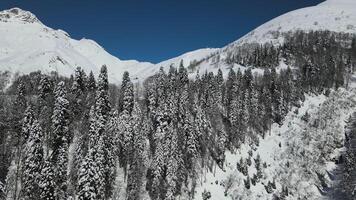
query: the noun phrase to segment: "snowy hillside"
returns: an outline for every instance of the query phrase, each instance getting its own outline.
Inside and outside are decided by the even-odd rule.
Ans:
[[[237,152],[226,152],[226,162],[223,170],[217,167],[212,173],[207,170],[203,172],[203,176],[198,184],[195,199],[202,199],[202,193],[210,193],[212,200],[227,199],[273,199],[274,193],[283,196],[283,187],[288,187],[289,191],[285,198],[288,199],[325,199],[320,190],[323,190],[322,179],[330,186],[331,181],[327,174],[331,172],[335,167],[334,161],[337,157],[344,141],[344,130],[345,122],[352,113],[355,106],[355,90],[350,91],[340,90],[334,92],[328,97],[323,95],[315,96],[309,96],[300,108],[293,111],[288,114],[282,126],[273,123],[271,132],[264,139],[260,138],[259,145],[244,144]],[[256,183],[251,182],[250,189],[246,189],[245,181],[248,177],[251,179],[257,175]],[[244,166],[246,167],[247,175],[238,171],[238,166]],[[270,182],[275,184],[270,194],[266,191]],[[243,161],[242,165],[240,159]]]
[[[124,70],[128,70],[134,75],[144,68],[154,66],[150,63],[141,63],[133,60],[127,61],[123,61],[109,54],[100,46],[92,40],[83,39],[78,41],[70,38],[68,34],[61,30],[54,30],[44,25],[31,13],[17,8],[0,12],[0,44],[0,70],[5,71],[28,73],[36,70],[40,70],[46,72],[56,71],[62,75],[68,76],[73,73],[74,69],[78,66],[82,67],[86,72],[91,70],[97,74],[102,64],[106,64],[109,68],[111,81],[117,82]]]
[[[337,32],[356,33],[356,2],[352,0],[329,0],[318,5],[293,11],[276,18],[262,25],[240,39],[222,48],[218,49],[211,48],[195,50],[174,58],[155,64],[147,62],[139,62],[135,60],[121,60],[111,55],[93,40],[85,39],[77,40],[70,38],[69,34],[61,30],[55,30],[46,26],[38,20],[36,16],[30,12],[15,8],[0,12],[0,56],[0,71],[5,71],[27,73],[38,70],[48,73],[52,71],[56,71],[62,75],[68,76],[73,73],[74,69],[78,66],[82,67],[86,72],[92,71],[97,74],[101,65],[106,64],[108,68],[110,81],[118,84],[124,71],[129,71],[133,79],[143,79],[153,74],[158,71],[161,66],[167,69],[172,65],[177,67],[182,59],[185,67],[189,67],[189,71],[191,78],[195,75],[197,71],[203,72],[208,71],[216,72],[220,67],[226,75],[231,65],[226,65],[225,58],[229,52],[234,52],[237,47],[247,43],[263,43],[267,42],[280,43],[283,39],[283,34],[291,31],[302,30],[328,30]],[[234,69],[241,68],[239,65],[233,65]]]
[[[205,49],[192,52],[186,54],[157,65],[147,62],[140,62],[133,60],[121,60],[111,55],[93,40],[85,39],[77,40],[70,38],[69,34],[61,30],[55,30],[48,27],[41,23],[33,13],[16,8],[0,12],[0,71],[5,71],[27,73],[38,70],[47,73],[53,71],[57,71],[60,75],[68,76],[73,73],[75,68],[78,66],[82,67],[86,72],[92,71],[97,74],[101,66],[105,64],[108,68],[110,81],[114,83],[120,83],[121,77],[124,71],[129,71],[133,78],[144,78],[158,71],[160,66],[167,68],[172,64],[178,65],[182,58],[187,65],[192,61],[199,60],[214,51],[214,49]]]
[[[315,6],[304,8],[289,12],[274,19],[260,26],[232,44],[232,45],[247,43],[264,43],[268,42],[279,43],[281,42],[283,33],[292,32],[299,30],[327,30],[337,32],[356,33],[356,1],[352,0],[328,0]]]
[[[274,19],[258,27],[241,38],[219,49],[214,56],[197,66],[200,71],[214,71],[214,68],[220,68],[224,71],[232,67],[236,70],[238,68],[244,68],[236,64],[227,64],[226,59],[229,54],[244,54],[247,49],[239,49],[240,47],[251,48],[249,45],[271,43],[275,45],[282,44],[284,40],[284,35],[300,30],[308,32],[309,31],[322,31],[327,30],[333,32],[341,33],[356,34],[356,0],[328,0],[315,6],[304,8],[289,12]]]

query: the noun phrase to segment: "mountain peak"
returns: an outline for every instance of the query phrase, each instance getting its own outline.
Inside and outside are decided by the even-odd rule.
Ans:
[[[41,23],[35,15],[28,11],[23,10],[19,8],[15,7],[10,9],[1,11],[0,14],[0,21],[3,22],[11,22],[15,21],[25,23]]]

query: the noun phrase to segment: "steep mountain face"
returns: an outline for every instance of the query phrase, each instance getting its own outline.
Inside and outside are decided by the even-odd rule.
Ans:
[[[206,71],[216,72],[220,67],[225,75],[231,67],[235,69],[239,68],[244,69],[241,65],[228,63],[226,60],[229,54],[235,54],[241,52],[241,46],[259,43],[264,43],[281,44],[285,34],[301,30],[307,31],[314,30],[325,30],[355,34],[356,30],[356,2],[353,0],[328,0],[320,4],[312,7],[304,8],[287,13],[264,24],[249,33],[240,39],[222,48],[216,49],[201,49],[193,51],[157,64],[153,64],[148,62],[140,62],[133,60],[121,60],[111,55],[93,40],[85,39],[78,40],[72,39],[65,31],[51,29],[40,22],[35,15],[27,11],[16,8],[0,12],[0,63],[0,71],[4,71],[27,73],[38,70],[48,73],[52,71],[57,71],[60,75],[68,76],[73,73],[74,69],[78,66],[82,67],[86,72],[92,71],[96,74],[104,63],[108,68],[110,81],[114,83],[120,83],[123,72],[128,71],[134,79],[143,79],[157,72],[161,66],[167,70],[171,65],[178,67],[182,59],[185,67],[187,67],[191,77],[195,76],[196,72],[204,73]],[[282,63],[280,67],[286,66]]]
[[[38,70],[48,73],[52,71],[57,71],[60,75],[68,76],[73,73],[74,69],[78,66],[82,67],[88,73],[91,69],[94,73],[98,72],[101,65],[105,64],[109,67],[111,81],[117,82],[116,75],[126,70],[136,74],[143,69],[154,65],[150,63],[142,63],[133,60],[123,61],[107,53],[102,47],[92,40],[85,39],[77,40],[71,39],[67,33],[61,30],[54,30],[43,25],[32,13],[16,8],[0,12],[0,35],[2,36],[0,40],[0,70],[5,71],[27,73]]]

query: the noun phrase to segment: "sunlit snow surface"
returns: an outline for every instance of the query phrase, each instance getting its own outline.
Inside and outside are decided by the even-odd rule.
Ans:
[[[318,5],[310,7],[304,8],[289,12],[274,19],[260,26],[253,31],[243,37],[232,44],[250,43],[253,42],[263,43],[267,42],[280,43],[282,39],[282,35],[277,36],[274,32],[277,31],[281,33],[293,32],[299,30],[327,30],[337,32],[356,33],[356,1],[352,0],[328,0]]]
[[[282,36],[285,32],[300,30],[328,30],[337,32],[356,33],[356,1],[352,0],[329,0],[316,6],[305,8],[290,12],[267,22],[240,39],[222,48],[218,49],[211,48],[195,50],[182,55],[157,64],[132,60],[121,60],[111,55],[93,40],[85,39],[77,40],[71,39],[69,35],[65,31],[52,29],[44,25],[32,13],[16,8],[0,12],[0,71],[8,70],[13,73],[27,73],[38,70],[48,73],[52,71],[56,71],[62,75],[68,76],[73,73],[74,69],[78,66],[82,67],[86,72],[92,71],[97,74],[102,64],[106,64],[109,72],[109,78],[112,83],[120,83],[123,72],[128,70],[133,79],[140,80],[152,75],[162,67],[167,70],[171,64],[177,67],[182,59],[185,67],[195,61],[199,62],[198,66],[188,70],[191,77],[195,76],[196,72],[204,73],[206,71],[211,71],[216,72],[220,67],[225,75],[231,67],[223,61],[227,51],[231,51],[237,46],[247,43],[263,43],[267,42],[278,43],[283,42]],[[242,67],[234,65],[235,69]],[[209,59],[213,54],[218,55]],[[155,48],[159,48],[158,44]]]

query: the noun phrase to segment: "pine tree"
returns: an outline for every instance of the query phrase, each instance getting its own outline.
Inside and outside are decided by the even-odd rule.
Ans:
[[[22,198],[26,200],[39,199],[38,193],[39,189],[38,183],[41,177],[41,168],[43,160],[42,134],[41,129],[37,120],[34,120],[33,124],[29,128],[29,137],[26,143],[25,150],[24,159],[22,167],[23,174],[22,179]]]
[[[56,196],[55,195],[55,181],[54,183],[55,177],[55,173],[53,164],[51,161],[51,159],[46,159],[43,165],[41,172],[41,177],[39,182],[40,190],[40,199],[43,200],[55,200]]]
[[[68,107],[69,103],[67,99],[66,98],[66,94],[64,82],[62,81],[63,82],[59,82],[55,90],[55,98],[54,109],[52,117],[52,128],[54,137],[53,144],[54,151],[53,155],[55,160],[57,155],[55,151],[64,145],[62,144],[68,144],[69,142],[69,127],[68,129],[69,123],[69,114]]]
[[[339,58],[339,61],[336,69],[335,80],[335,88],[337,89],[342,86],[344,85],[344,76],[345,68],[345,64],[342,58]]]
[[[92,71],[90,71],[89,76],[87,81],[87,85],[86,86],[89,91],[95,91],[96,89],[96,83],[94,75]]]
[[[77,194],[79,199],[84,200],[105,199],[107,194],[107,190],[108,184],[106,175],[108,175],[109,169],[107,163],[109,162],[106,160],[107,152],[106,146],[104,139],[105,138],[104,131],[105,119],[104,121],[103,117],[100,112],[97,111],[93,105],[90,110],[89,123],[90,121],[88,148],[87,146],[88,151],[84,159],[81,164],[79,169],[78,180],[78,185]]]
[[[263,175],[262,173],[261,160],[259,153],[256,158],[255,160],[254,158],[255,163],[255,167],[257,172],[256,176],[257,175],[256,183],[257,181],[258,183],[261,178],[262,180]]]
[[[57,198],[66,198],[66,190],[67,186],[66,182],[67,180],[68,148],[70,136],[69,131],[69,114],[68,107],[69,103],[66,98],[66,94],[64,82],[59,82],[55,90],[55,101],[52,118],[52,132],[54,137],[53,140],[53,151],[52,156],[53,162],[56,167],[55,172],[56,172],[55,176],[56,190]]]
[[[168,155],[169,152],[165,150],[170,147],[167,147],[168,143],[169,145],[171,140],[168,139],[173,135],[169,132],[173,130],[172,124],[168,122],[170,120],[168,112],[169,107],[167,102],[163,102],[157,109],[156,117],[155,122],[156,120],[157,126],[153,137],[154,147],[155,145],[154,151],[153,160],[151,168],[153,172],[152,184],[150,192],[151,199],[159,199],[162,194],[165,194],[161,191],[166,188],[162,186],[165,179],[164,172],[166,167]]]
[[[78,120],[82,118],[86,104],[87,92],[87,77],[84,71],[79,67],[77,67],[75,71],[75,74],[71,89],[70,102],[71,109],[74,115],[76,116]]]
[[[77,97],[81,95],[86,91],[87,77],[85,73],[81,68],[82,67],[77,67],[75,71],[75,74],[72,87],[71,89],[72,93],[74,93]]]
[[[165,145],[166,149],[170,149],[171,151],[165,156],[167,160],[166,159],[167,165],[167,173],[166,177],[167,181],[167,191],[165,197],[165,199],[170,200],[174,200],[175,198],[175,190],[177,185],[178,177],[177,178],[179,165],[181,161],[180,153],[178,149],[178,145],[177,140],[178,140],[177,135],[178,137],[176,130],[174,130],[172,125],[171,124],[168,128],[166,138],[166,143]]]
[[[235,71],[231,68],[228,74],[228,76],[226,82],[226,87],[225,102],[225,106],[227,107],[228,117],[232,109],[231,106],[234,95],[236,90],[237,84],[236,75]]]
[[[142,115],[141,111],[137,102],[136,102],[132,113],[133,129],[133,138],[132,159],[130,160],[129,167],[127,185],[127,200],[139,200],[140,198],[141,189],[143,182],[144,173],[145,151],[145,136],[148,130]]]
[[[249,98],[250,103],[249,106],[249,123],[250,127],[254,128],[257,132],[259,129],[259,119],[258,119],[260,115],[258,108],[259,104],[258,99],[258,94],[257,89],[255,86],[255,84],[252,84],[252,90],[248,98]]]
[[[120,92],[121,92],[119,100],[119,112],[121,112],[124,110],[125,110],[130,114],[131,114],[133,107],[134,96],[133,85],[130,79],[129,73],[126,70],[123,75],[123,77]]]
[[[53,90],[54,88],[53,82],[50,77],[46,75],[42,75],[38,89],[39,92],[38,105],[37,107],[39,115],[38,119],[41,127],[44,134],[44,144],[46,148],[46,153],[47,155],[52,146],[53,136],[51,128],[52,123],[51,120],[51,116],[53,112],[54,98]]]
[[[127,165],[130,161],[131,159],[131,155],[133,136],[133,124],[131,116],[126,109],[120,114],[120,116],[119,120],[121,121],[120,133],[120,137],[121,149],[122,147],[120,154],[121,160],[121,164],[124,168],[125,172],[126,172]]]
[[[102,188],[103,184],[104,183],[99,181],[103,181],[103,177],[102,170],[99,168],[102,167],[101,162],[103,158],[95,148],[91,147],[89,147],[89,149],[85,159],[82,164],[79,171],[78,194],[78,199],[81,200],[99,200],[104,199],[104,192]]]
[[[127,111],[130,115],[131,114],[134,104],[134,95],[133,86],[132,82],[128,82],[126,87],[124,91],[123,106],[123,110]]]
[[[19,134],[18,133],[17,140],[16,157],[14,157],[15,167],[16,165],[15,169],[13,169],[9,168],[9,171],[6,178],[6,190],[10,193],[12,194],[7,195],[14,198],[14,199],[18,198],[17,196],[19,192],[19,183],[22,176],[22,172],[21,167],[23,163],[24,158],[23,157],[26,152],[24,151],[27,140],[28,141],[30,133],[33,127],[34,120],[33,111],[31,107],[32,106],[30,106],[26,108],[22,122],[22,127]]]
[[[25,87],[21,80],[17,88],[17,93],[16,98],[14,102],[14,107],[17,108],[13,110],[17,113],[14,113],[15,116],[17,121],[18,121],[15,125],[14,123],[14,128],[16,128],[18,132],[22,132],[18,129],[22,129],[20,127],[16,127],[16,124],[22,124],[20,123],[19,123],[22,118],[23,120],[23,113],[25,112],[27,105],[27,101],[25,95]]]
[[[107,69],[106,65],[103,65],[100,72],[98,79],[97,86],[97,92],[95,102],[95,109],[93,110],[93,114],[91,126],[93,126],[92,130],[98,139],[102,138],[104,145],[103,149],[104,153],[104,161],[103,165],[104,173],[103,171],[104,177],[104,192],[107,199],[111,194],[111,189],[113,180],[114,161],[112,151],[113,147],[112,145],[113,139],[108,133],[105,129],[105,127],[109,118],[110,106],[108,91],[109,87]]]
[[[96,112],[98,112],[98,114],[102,116],[105,121],[109,118],[108,117],[110,109],[109,97],[108,92],[109,86],[108,79],[107,68],[104,64],[101,68],[101,70],[98,79],[97,85],[96,104]]]
[[[185,85],[189,83],[188,74],[187,70],[186,69],[183,64],[183,60],[181,60],[178,70],[178,88],[183,88],[184,86]]]
[[[39,91],[39,96],[40,100],[46,100],[46,99],[53,91],[53,86],[51,81],[48,76],[44,75],[43,75],[40,81],[40,84],[38,89]]]
[[[240,110],[241,128],[240,127],[241,133],[240,131],[241,137],[241,141],[243,141],[244,143],[246,136],[246,131],[249,131],[249,125],[248,123],[250,118],[250,114],[251,114],[249,111],[250,105],[250,101],[249,97],[248,90],[245,90],[243,95],[241,95],[241,99],[240,101],[244,103],[240,103]]]
[[[225,91],[223,75],[221,70],[219,67],[218,72],[216,76],[217,92],[217,103],[222,109],[223,107],[223,105],[225,97],[225,92],[223,91]]]

